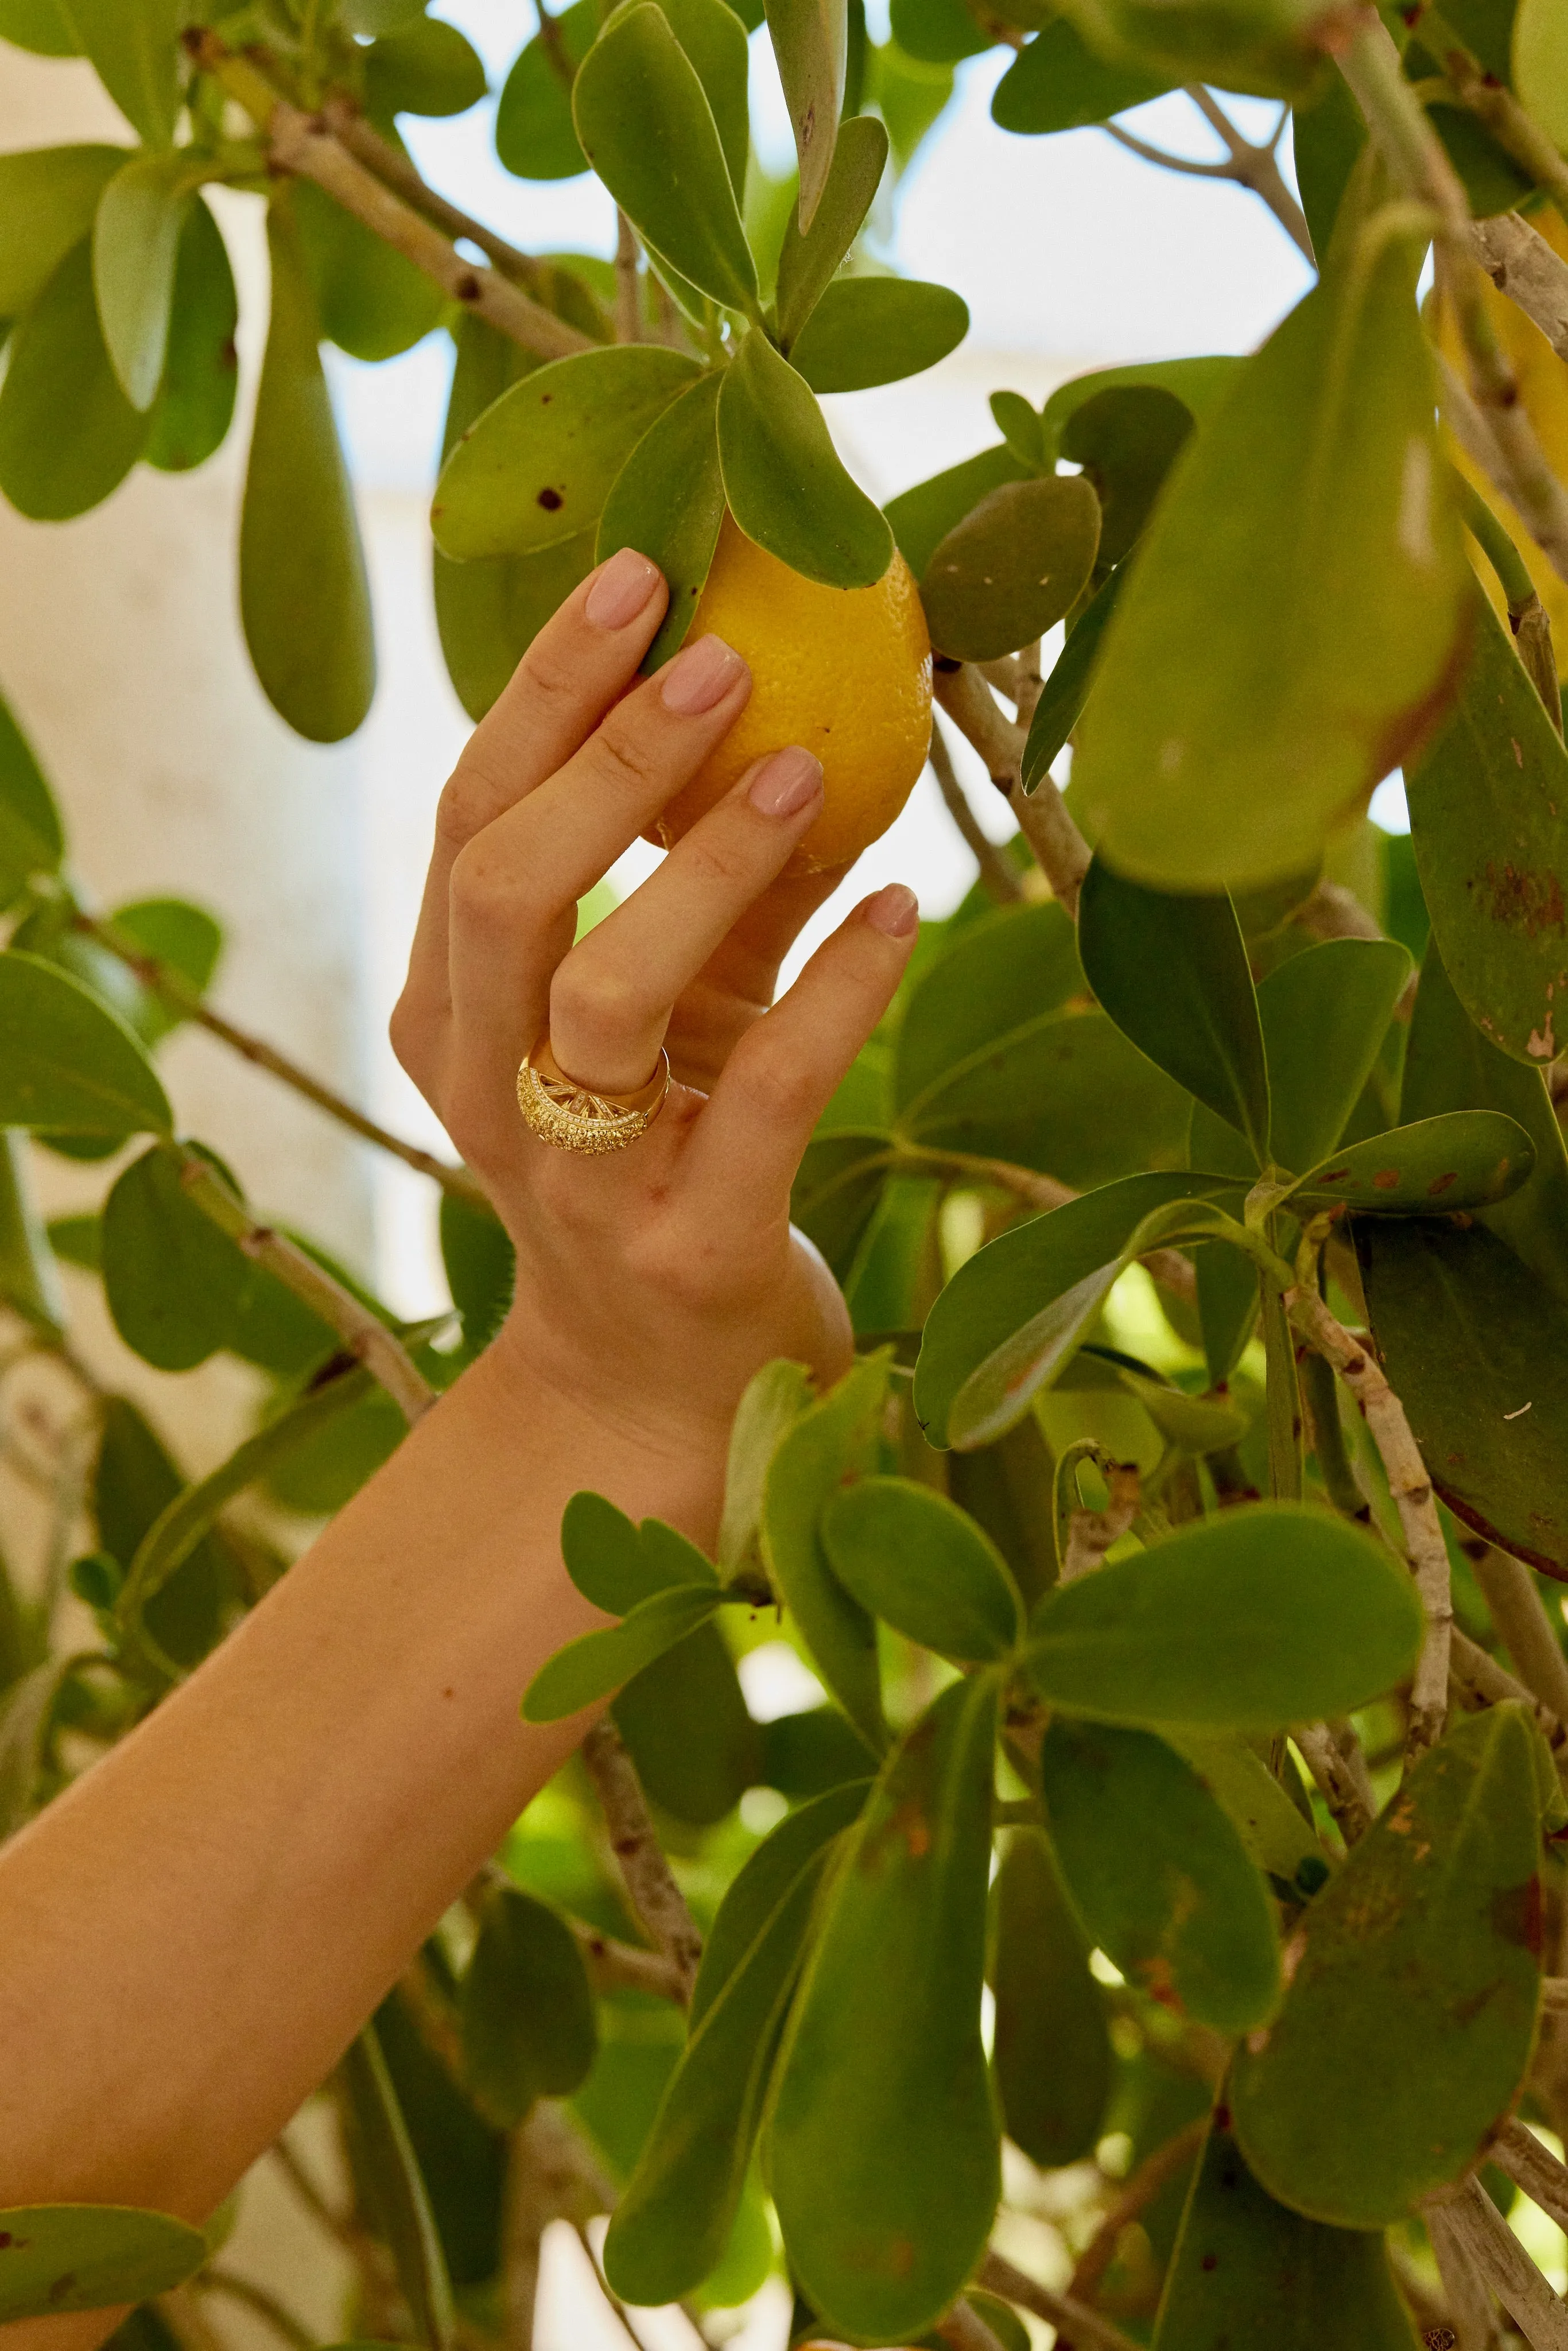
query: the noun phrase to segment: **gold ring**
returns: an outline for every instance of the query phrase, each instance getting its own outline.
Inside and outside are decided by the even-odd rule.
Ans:
[[[627,1094],[603,1094],[583,1086],[562,1071],[551,1050],[547,1032],[524,1059],[517,1074],[517,1101],[524,1121],[538,1138],[551,1146],[590,1155],[606,1155],[626,1148],[646,1132],[662,1111],[671,1083],[668,1056],[661,1048],[658,1069],[645,1085]]]

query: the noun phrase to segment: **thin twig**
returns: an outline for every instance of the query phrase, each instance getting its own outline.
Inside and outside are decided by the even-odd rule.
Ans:
[[[1177,155],[1143,140],[1113,120],[1099,126],[1122,146],[1141,158],[1159,167],[1183,175],[1218,180],[1235,180],[1237,175],[1228,162],[1199,161]]]
[[[1471,2176],[1450,2196],[1429,2199],[1425,2210],[1429,2224],[1434,2219],[1469,2256],[1488,2285],[1536,2351],[1568,2351],[1568,2306],[1556,2295],[1477,2179]]]
[[[1568,1663],[1531,1568],[1494,1546],[1477,1541],[1462,1546],[1473,1567],[1496,1626],[1519,1677],[1533,1695],[1561,1719],[1568,1720]]]
[[[613,1851],[634,1909],[655,1945],[675,1969],[685,1987],[684,2001],[688,2003],[702,1950],[702,1938],[658,1841],[636,1771],[612,1718],[602,1716],[583,1741],[582,1755],[600,1802]]]
[[[571,1917],[568,1922],[581,1951],[590,1978],[598,1992],[634,1990],[664,1998],[684,2006],[689,1998],[689,1983],[684,1970],[663,1951],[649,1951],[611,1937],[582,1921]]]
[[[267,2289],[235,2273],[208,2267],[198,2273],[193,2283],[201,2291],[217,2294],[245,2306],[260,2318],[295,2351],[317,2351],[317,2339],[308,2328],[282,2304]]]
[[[947,1171],[957,1178],[1006,1190],[1038,1211],[1047,1212],[1081,1197],[1080,1194],[1056,1178],[1007,1161],[900,1140],[888,1155],[888,1165]],[[1139,1260],[1160,1286],[1189,1305],[1197,1304],[1196,1271],[1190,1259],[1176,1249],[1152,1249]]]
[[[1219,136],[1230,159],[1228,175],[1257,195],[1266,205],[1311,266],[1317,260],[1305,215],[1280,172],[1276,150],[1283,121],[1266,145],[1255,145],[1244,138],[1209,91],[1200,85],[1188,86],[1185,93]]]
[[[1038,637],[1016,654],[1017,683],[1013,695],[1016,725],[1027,734],[1034,716],[1044,685],[1041,654],[1041,640]]]
[[[1152,2152],[1132,2174],[1079,2258],[1067,2290],[1070,2296],[1087,2302],[1092,2300],[1114,2257],[1120,2235],[1173,2179],[1179,2176],[1198,2153],[1207,2127],[1208,2116],[1200,2116]]]
[[[71,926],[104,946],[152,993],[182,1018],[206,1029],[252,1065],[265,1070],[348,1128],[440,1185],[449,1194],[477,1208],[488,1208],[485,1193],[469,1173],[388,1132],[267,1042],[217,1013],[197,990],[162,962],[142,952],[110,921],[78,911]]]
[[[617,244],[615,258],[616,286],[615,324],[617,340],[624,344],[643,340],[638,246],[635,233],[626,213],[617,209]]]
[[[938,2324],[936,2332],[955,2351],[1003,2351],[998,2338],[967,2300],[959,2300]]]
[[[228,50],[214,32],[193,26],[181,37],[197,69],[209,74],[245,109],[267,141],[268,161],[277,168],[311,180],[369,229],[433,279],[452,300],[484,319],[509,340],[541,358],[553,359],[597,347],[590,339],[534,300],[497,269],[467,261],[452,242],[370,170],[329,129],[323,116],[308,114],[277,93],[254,64]]]
[[[1406,1755],[1411,1762],[1440,1738],[1446,1719],[1450,1642],[1453,1619],[1448,1557],[1430,1479],[1403,1406],[1366,1345],[1353,1336],[1312,1290],[1295,1288],[1285,1296],[1290,1321],[1328,1361],[1358,1403],[1386,1473],[1427,1622],[1427,1633],[1412,1686]]]
[[[1325,1722],[1293,1726],[1291,1737],[1348,1847],[1355,1844],[1371,1828],[1375,1809],[1363,1772],[1358,1773]]]
[[[1435,11],[1428,11],[1429,38],[1435,37],[1443,48],[1440,62],[1460,102],[1485,125],[1499,143],[1540,188],[1545,189],[1559,210],[1568,210],[1568,161],[1502,81],[1484,71]]]
[[[1514,1675],[1455,1626],[1450,1642],[1450,1685],[1460,1698],[1480,1707],[1504,1703],[1518,1704],[1530,1712],[1558,1764],[1560,1771],[1568,1771],[1568,1722],[1540,1701]]]
[[[1032,796],[1025,793],[1021,780],[1021,759],[1028,733],[1007,719],[980,673],[970,664],[952,669],[937,664],[933,685],[937,701],[983,758],[992,780],[1004,794],[1053,893],[1070,915],[1075,917],[1080,890],[1091,861],[1091,852],[1053,781],[1047,776]]]
[[[1518,2117],[1511,2116],[1501,2124],[1488,2150],[1489,2156],[1541,2210],[1564,2228],[1568,2228],[1568,2169]]]
[[[423,1377],[393,1332],[291,1239],[273,1228],[255,1223],[246,1208],[200,1153],[178,1145],[182,1184],[187,1195],[254,1261],[264,1265],[339,1335],[345,1351],[364,1366],[394,1400],[412,1426],[436,1400],[435,1392]]]
[[[1020,880],[997,845],[989,840],[978,823],[956,774],[948,747],[938,724],[933,725],[928,759],[945,806],[979,868],[978,878],[988,895],[998,904],[1018,904],[1026,895]]]
[[[1031,2313],[1057,2329],[1060,2351],[1139,2351],[1128,2335],[1082,2301],[1047,2288],[995,2251],[988,2252],[977,2274],[976,2283],[985,2290]]]
[[[1455,2351],[1489,2351],[1500,2340],[1497,2315],[1485,2280],[1468,2242],[1452,2225],[1448,2207],[1433,2206],[1425,2216],[1448,2306],[1445,2314],[1456,2330]]]
[[[361,2243],[361,2232],[356,2230],[350,2217],[335,2209],[312,2178],[284,2135],[279,2137],[268,2150],[305,2209],[335,2241],[358,2259]]]
[[[435,1988],[427,1961],[422,1950],[399,1980],[397,1990],[404,2009],[422,2043],[455,2084],[461,2085],[466,2078],[462,2034],[455,2011]]]
[[[1540,330],[1559,358],[1568,361],[1568,265],[1537,230],[1515,212],[1474,222],[1471,233],[1472,251],[1498,290],[1507,296]]]

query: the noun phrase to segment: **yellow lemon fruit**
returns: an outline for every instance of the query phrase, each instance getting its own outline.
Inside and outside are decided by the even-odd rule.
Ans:
[[[785,746],[801,745],[822,763],[824,806],[786,870],[820,872],[849,862],[886,830],[903,808],[925,763],[931,731],[932,660],[924,614],[914,577],[896,550],[884,578],[870,588],[841,590],[809,580],[748,539],[727,513],[710,573],[694,614],[687,642],[715,632],[747,661],[753,678],[752,696],[731,731],[662,815],[655,836],[667,847],[728,792],[753,761]]]
[[[1568,363],[1559,358],[1538,328],[1510,300],[1488,283],[1483,292],[1497,334],[1517,373],[1521,401],[1547,461],[1559,480],[1568,485]],[[1551,621],[1560,678],[1568,678],[1568,587],[1472,458],[1445,434],[1449,455],[1499,517],[1518,547]],[[1555,211],[1544,206],[1531,215],[1531,224],[1562,257],[1568,260],[1568,229]],[[1438,302],[1438,345],[1464,376],[1462,340],[1448,306]],[[1490,566],[1483,559],[1478,566],[1481,584],[1501,619],[1506,603]]]

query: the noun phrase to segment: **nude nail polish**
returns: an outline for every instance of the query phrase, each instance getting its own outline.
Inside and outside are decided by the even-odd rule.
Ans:
[[[800,746],[790,746],[768,757],[759,768],[747,790],[752,806],[765,816],[781,820],[798,814],[810,803],[821,798],[823,776],[820,762]]]
[[[747,664],[721,638],[709,634],[685,648],[664,671],[660,695],[666,708],[680,716],[697,716],[714,708],[746,671]]]
[[[629,547],[618,550],[604,565],[584,601],[584,615],[591,624],[611,632],[626,626],[646,608],[660,578],[657,567],[637,550]]]
[[[869,900],[864,908],[864,918],[869,925],[891,938],[901,939],[908,937],[918,925],[918,903],[915,893],[903,884],[894,883],[886,886]]]

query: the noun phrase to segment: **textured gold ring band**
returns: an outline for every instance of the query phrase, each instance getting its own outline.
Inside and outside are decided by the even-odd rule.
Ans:
[[[660,1114],[670,1087],[668,1055],[661,1049],[658,1069],[645,1085],[628,1094],[601,1094],[579,1083],[560,1070],[545,1035],[535,1046],[519,1067],[517,1086],[518,1105],[526,1123],[539,1139],[553,1147],[592,1156],[622,1151],[642,1136]]]

